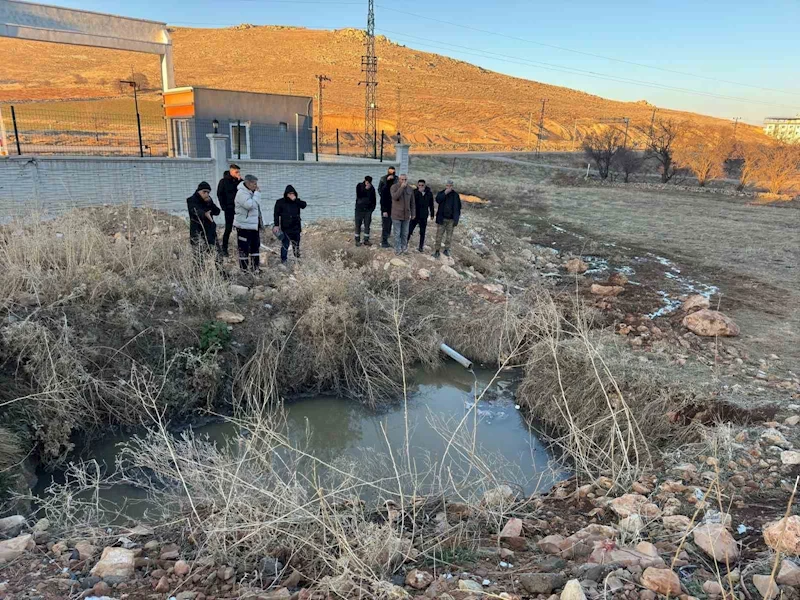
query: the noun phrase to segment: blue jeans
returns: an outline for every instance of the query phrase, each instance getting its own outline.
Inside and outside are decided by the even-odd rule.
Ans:
[[[394,242],[396,254],[407,250],[408,246],[409,228],[410,220],[401,220],[393,219],[392,221],[393,227]]]
[[[284,263],[288,260],[288,249],[291,242],[294,255],[296,259],[300,259],[300,231],[293,231],[289,232],[283,231],[284,236],[282,241],[281,254],[281,262]]]

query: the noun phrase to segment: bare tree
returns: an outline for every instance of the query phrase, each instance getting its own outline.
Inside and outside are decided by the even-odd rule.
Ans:
[[[685,131],[686,127],[684,122],[671,119],[660,119],[653,124],[652,136],[647,130],[648,138],[646,156],[654,158],[660,163],[661,183],[667,183],[675,174],[677,166],[674,161],[675,146]]]
[[[738,142],[736,146],[738,157],[741,162],[738,178],[739,182],[736,189],[740,191],[744,190],[748,185],[754,182],[756,174],[759,169],[759,161],[761,157],[760,145],[752,142]]]
[[[630,176],[640,171],[645,161],[645,157],[641,152],[628,148],[620,148],[615,157],[614,162],[614,166],[620,170],[624,176],[624,183],[629,183]]]
[[[586,156],[595,163],[597,170],[602,180],[608,179],[610,169],[615,157],[621,148],[623,137],[622,133],[617,129],[613,127],[605,127],[599,132],[592,131],[584,138],[583,147]]]
[[[703,188],[709,180],[721,177],[724,173],[724,164],[733,151],[733,140],[727,132],[719,128],[696,129],[686,133],[675,147],[675,163],[690,170],[698,180],[698,185]]]
[[[776,195],[792,193],[800,189],[800,146],[791,144],[782,141],[778,141],[772,144],[760,146],[757,151],[754,179],[758,184],[766,188],[770,194]]]

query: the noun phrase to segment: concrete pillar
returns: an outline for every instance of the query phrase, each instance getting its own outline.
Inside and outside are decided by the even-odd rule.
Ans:
[[[205,134],[210,143],[210,153],[213,164],[212,168],[214,173],[214,182],[209,182],[212,186],[212,190],[216,190],[216,183],[223,177],[224,171],[228,168],[227,153],[227,149],[229,136],[222,134],[215,133]]]
[[[172,49],[171,42],[165,49],[164,54],[161,55],[161,71],[162,87],[163,91],[175,88],[175,82]]]
[[[409,158],[410,144],[395,144],[396,152],[396,160],[399,164],[399,173],[408,173],[409,165]]]

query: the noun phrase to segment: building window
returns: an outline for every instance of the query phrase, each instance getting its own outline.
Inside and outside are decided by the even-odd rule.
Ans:
[[[284,122],[280,122],[279,125],[279,131],[283,133],[288,132],[288,123]]]
[[[238,159],[250,159],[250,124],[243,122],[235,122],[230,124],[231,156]]]
[[[189,129],[190,125],[188,119],[177,119],[173,121],[174,125],[174,129],[173,133],[175,148],[175,156],[180,157],[190,157],[190,138]]]

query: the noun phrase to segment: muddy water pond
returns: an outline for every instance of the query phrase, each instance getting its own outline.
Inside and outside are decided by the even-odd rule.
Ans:
[[[454,431],[461,422],[460,435],[448,454],[449,465],[462,474],[470,472],[473,477],[481,477],[481,471],[490,471],[490,479],[496,483],[507,483],[526,494],[547,489],[567,474],[556,466],[557,461],[515,405],[516,372],[506,372],[497,377],[474,409],[474,399],[488,386],[495,371],[477,369],[473,373],[454,363],[448,363],[434,372],[418,372],[410,383],[407,406],[411,458],[420,470],[441,461]],[[371,410],[352,400],[328,396],[299,398],[285,405],[289,438],[302,439],[305,451],[326,462],[350,458],[360,462],[373,461],[387,472],[376,474],[382,477],[392,477],[392,462],[375,460],[375,456],[392,454],[405,459],[406,413],[403,402],[378,410]],[[144,491],[133,486],[120,484],[102,490],[103,500],[126,506],[124,512],[129,517],[138,518],[146,506]],[[79,452],[81,458],[96,461],[110,472],[113,468],[120,443],[130,439],[131,434],[106,437]],[[193,427],[196,436],[202,436],[219,445],[225,445],[243,433],[230,422],[216,422]],[[40,473],[38,486],[40,495],[52,481],[63,480],[63,473]],[[474,447],[480,459],[480,466],[464,458],[466,446]]]

